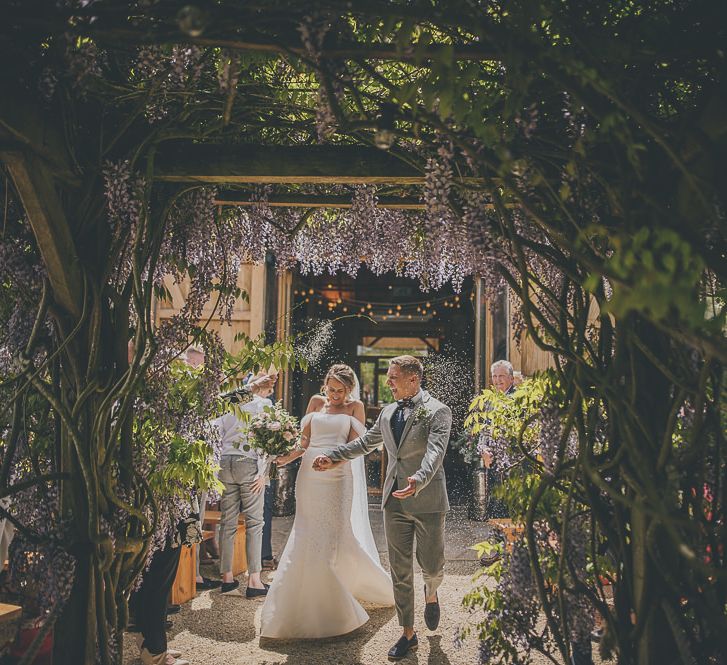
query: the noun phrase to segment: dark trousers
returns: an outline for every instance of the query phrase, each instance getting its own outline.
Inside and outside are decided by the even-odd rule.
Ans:
[[[277,482],[274,478],[270,484],[265,487],[264,494],[264,522],[262,540],[262,547],[261,558],[263,561],[273,559],[272,544],[271,540],[272,534],[272,525],[274,498]]]
[[[496,487],[502,485],[503,477],[501,473],[489,468],[487,471],[488,499],[487,518],[509,518],[507,509],[504,503],[499,499],[495,498],[493,493]]]
[[[593,665],[592,654],[592,647],[590,639],[580,642],[571,642],[572,655],[571,660],[572,665]]]
[[[176,574],[180,558],[181,547],[173,548],[169,546],[165,549],[157,551],[153,556],[149,569],[144,573],[141,585],[131,598],[130,603],[131,610],[135,617],[135,622],[144,639],[143,647],[153,654],[159,654],[167,651],[167,640],[165,628],[168,599]]]

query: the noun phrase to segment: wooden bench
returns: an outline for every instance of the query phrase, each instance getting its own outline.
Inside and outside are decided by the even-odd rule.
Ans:
[[[169,602],[172,604],[182,604],[192,599],[196,596],[196,564],[197,548],[183,546],[180,555],[180,561],[172,588],[170,592],[170,597]],[[202,531],[203,541],[214,539],[214,531]]]

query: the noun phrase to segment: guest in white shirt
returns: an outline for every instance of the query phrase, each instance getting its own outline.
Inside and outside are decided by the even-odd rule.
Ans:
[[[245,595],[248,599],[267,595],[267,586],[261,580],[261,551],[263,526],[264,490],[267,480],[267,470],[268,460],[260,456],[253,450],[243,450],[247,440],[247,425],[230,412],[214,421],[221,434],[222,452],[219,479],[225,486],[220,502],[220,548],[221,552],[220,567],[222,578],[222,594],[242,596],[238,581],[233,578],[232,564],[239,514],[244,512],[246,527],[246,551],[249,576]],[[277,374],[255,378],[254,383],[259,385],[262,379],[266,388],[258,391],[254,399],[238,407],[253,416],[261,412],[265,406],[272,406],[271,400],[266,397],[272,393]]]

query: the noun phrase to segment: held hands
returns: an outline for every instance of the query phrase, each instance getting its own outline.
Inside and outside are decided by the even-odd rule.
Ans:
[[[406,488],[395,491],[392,494],[392,496],[398,499],[404,499],[414,495],[416,491],[416,479],[412,477],[408,477],[407,480],[408,484]]]
[[[335,464],[328,456],[324,455],[319,455],[314,459],[313,464],[313,469],[317,471],[325,471],[334,468]]]

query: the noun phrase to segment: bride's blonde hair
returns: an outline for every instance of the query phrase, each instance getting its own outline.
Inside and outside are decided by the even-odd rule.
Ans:
[[[342,363],[335,364],[330,368],[325,376],[321,392],[325,394],[328,381],[332,378],[340,382],[347,389],[347,398],[349,398],[356,385],[355,373],[351,367]]]

